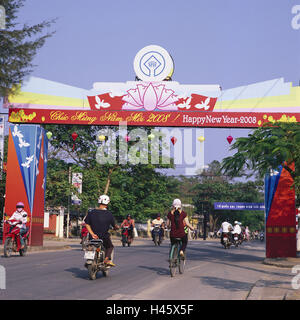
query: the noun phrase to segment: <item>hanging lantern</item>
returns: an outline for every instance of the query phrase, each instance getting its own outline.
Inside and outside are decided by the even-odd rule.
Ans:
[[[75,146],[75,142],[78,136],[79,135],[75,132],[73,132],[72,135],[71,135],[74,142],[72,150],[74,151]]]
[[[176,137],[172,137],[171,140],[171,141],[173,145],[177,142],[177,138]]]
[[[203,142],[205,141],[205,137],[203,136],[199,136],[197,139],[198,141]]]
[[[98,140],[102,142],[106,140],[106,137],[103,135],[99,135],[97,138]]]
[[[50,140],[52,136],[52,132],[48,131],[46,134],[47,138]]]
[[[126,142],[129,142],[130,140],[130,138],[127,134],[124,138]]]
[[[155,135],[152,133],[148,135],[148,138],[151,140],[155,138]]]
[[[230,134],[227,138],[228,143],[231,144],[232,140],[233,142],[233,138]]]

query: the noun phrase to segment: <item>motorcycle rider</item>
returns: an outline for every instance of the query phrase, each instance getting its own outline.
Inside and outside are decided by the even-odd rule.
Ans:
[[[234,230],[233,229],[232,225],[229,223],[229,219],[227,217],[224,222],[221,225],[221,227],[219,231],[218,230],[218,234],[221,234],[221,244],[224,245],[223,239],[224,235],[224,233],[227,233],[230,237],[230,231]]]
[[[16,226],[20,228],[19,238],[20,236],[21,249],[23,249],[25,245],[24,238],[23,240],[23,235],[26,234],[27,230],[27,228],[26,226],[28,214],[27,213],[24,209],[24,203],[22,202],[18,202],[16,205],[16,210],[13,214],[9,219],[10,220],[17,220],[21,222]]]
[[[242,232],[241,227],[240,228],[241,223],[237,221],[234,221],[234,225],[232,233],[232,235],[237,234],[238,234],[238,238],[241,240],[242,240],[241,233]]]
[[[160,213],[158,213],[156,219],[153,220],[151,224],[152,227],[156,227],[155,226],[159,225],[160,229],[159,234],[160,241],[162,239],[163,235],[164,220],[161,217]],[[152,236],[152,240],[154,241],[154,228],[153,228],[151,232]]]
[[[133,230],[135,227],[135,220],[131,218],[131,216],[129,213],[126,218],[126,220],[125,218],[121,224],[121,227],[126,226],[128,226],[128,237],[130,242],[132,241],[134,236],[133,234]]]
[[[177,240],[176,239],[176,238],[180,238],[182,242],[182,245],[180,249],[180,256],[184,257],[184,253],[186,249],[187,243],[187,235],[184,228],[186,226],[192,230],[193,231],[194,230],[193,226],[189,223],[187,215],[182,209],[182,205],[180,199],[174,199],[171,210],[168,214],[167,219],[167,228],[171,228],[170,237],[171,245],[175,244]]]
[[[109,232],[108,231],[111,225],[116,230],[120,228],[116,223],[114,218],[111,212],[107,208],[110,201],[109,196],[105,195],[101,195],[98,200],[99,207],[97,209],[93,209],[89,211],[85,219],[86,227],[90,233],[89,239],[99,239],[103,240],[103,244],[105,248],[105,255],[104,264],[111,266],[115,266],[111,259],[111,255],[114,247],[111,241]]]

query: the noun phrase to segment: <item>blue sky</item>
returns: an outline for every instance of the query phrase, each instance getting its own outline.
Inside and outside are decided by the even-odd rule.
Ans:
[[[93,82],[123,82],[134,79],[133,60],[137,52],[146,45],[155,44],[164,47],[173,57],[175,64],[173,79],[183,84],[219,84],[225,89],[281,77],[298,85],[300,80],[300,30],[294,30],[291,26],[293,5],[300,4],[300,0],[179,0],[113,0],[109,1],[95,0],[76,1],[72,0],[27,0],[19,15],[19,22],[31,24],[57,17],[57,22],[49,29],[57,31],[39,52],[34,61],[36,67],[31,75],[87,89],[92,87]],[[229,154],[229,146],[226,138],[229,134],[235,137],[247,135],[249,131],[240,129],[205,129],[205,162],[208,163],[215,159],[220,161]]]

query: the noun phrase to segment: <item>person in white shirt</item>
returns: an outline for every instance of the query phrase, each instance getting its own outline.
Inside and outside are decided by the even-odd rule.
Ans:
[[[232,233],[233,237],[235,235],[233,234],[238,234],[239,239],[242,240],[242,231],[241,226],[240,228],[241,223],[237,221],[236,222],[235,220],[233,229]]]
[[[163,230],[164,224],[164,220],[162,219],[160,214],[157,214],[157,218],[152,221],[151,225],[153,228],[151,232],[152,234],[152,238],[154,242],[154,232],[153,234],[154,227],[159,227],[160,229],[160,238],[164,237],[163,236]]]
[[[23,249],[25,244],[22,236],[27,232],[27,228],[26,226],[28,214],[27,213],[24,209],[24,203],[20,202],[19,201],[16,205],[16,210],[13,214],[9,219],[10,220],[17,220],[21,222],[20,224],[16,224],[18,225],[16,226],[20,228],[20,237],[21,249]]]
[[[229,233],[229,235],[231,235],[230,233],[233,229],[232,225],[228,222],[228,219],[226,219],[221,225],[221,227],[219,231],[218,230],[218,234],[221,234],[221,243],[223,246],[223,239],[224,233]]]
[[[236,233],[239,235],[241,234],[241,231],[240,222],[236,221],[235,220],[233,230],[232,232],[233,234]]]

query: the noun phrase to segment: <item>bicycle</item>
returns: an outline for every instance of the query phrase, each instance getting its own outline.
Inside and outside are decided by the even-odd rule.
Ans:
[[[175,276],[177,267],[178,267],[179,273],[183,275],[184,271],[186,260],[186,255],[184,252],[184,257],[181,257],[180,254],[180,249],[182,245],[182,241],[181,238],[175,238],[176,242],[171,246],[169,254],[170,270],[171,277],[173,277]]]

